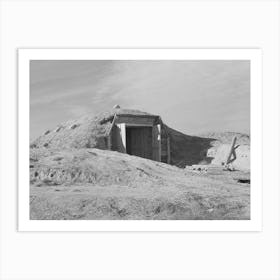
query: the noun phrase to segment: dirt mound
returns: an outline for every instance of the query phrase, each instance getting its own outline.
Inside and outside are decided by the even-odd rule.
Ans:
[[[30,150],[30,219],[250,219],[250,185],[238,183],[237,178],[238,172],[229,172],[216,174],[199,174],[170,165],[116,152],[97,149],[78,149],[64,150],[40,149]]]
[[[67,122],[59,125],[55,128],[51,130],[46,130],[46,132],[31,143],[30,148],[36,148],[59,149],[82,149],[89,148],[108,149],[108,135],[110,131],[115,114],[121,115],[123,114],[138,115],[151,115],[151,114],[137,110],[115,108],[114,110],[97,115],[86,115],[76,120]],[[220,146],[226,144],[230,144],[233,136],[237,136],[237,145],[250,145],[250,136],[245,134],[230,132],[220,133],[210,132],[199,137],[185,134],[175,130],[162,123],[162,131],[167,131],[170,141],[170,164],[183,168],[188,165],[201,164],[210,164],[215,158],[217,153],[217,161],[225,160],[220,158],[224,152],[218,152]],[[245,153],[239,151],[246,149],[246,147],[238,148],[238,160],[249,158],[249,147]],[[237,163],[237,167],[249,166],[248,162]]]
[[[32,184],[41,185],[59,185],[64,184],[69,185],[79,183],[83,183],[102,186],[118,184],[120,183],[130,185],[132,182],[134,186],[143,184],[145,178],[149,177],[149,184],[153,184],[153,179],[157,178],[157,173],[149,166],[155,162],[137,157],[129,156],[129,155],[111,151],[104,151],[97,149],[81,149],[63,150],[41,149],[31,149],[30,156],[30,179]],[[162,163],[156,163],[160,165]]]
[[[116,108],[113,110],[96,115],[92,114],[86,115],[79,118],[75,120],[71,120],[62,124],[57,125],[55,128],[46,130],[43,135],[42,135],[33,141],[30,146],[32,148],[42,148],[42,147],[55,149],[64,148],[64,149],[75,148],[81,149],[82,148],[93,148],[106,149],[107,147],[106,138],[108,135],[115,113],[121,114],[142,115],[149,115],[148,113],[142,112],[138,110],[120,109]]]
[[[67,122],[59,125],[55,128],[46,130],[45,133],[32,142],[30,146],[32,148],[63,149],[80,149],[89,148],[108,149],[108,135],[110,131],[115,114],[121,115],[123,114],[138,115],[150,115],[150,114],[136,110],[120,109],[116,108],[111,111],[96,115],[86,115],[76,120]],[[162,131],[167,131],[170,141],[171,164],[181,167],[198,163],[205,159],[208,149],[212,147],[212,143],[216,139],[190,136],[175,130],[162,123]]]

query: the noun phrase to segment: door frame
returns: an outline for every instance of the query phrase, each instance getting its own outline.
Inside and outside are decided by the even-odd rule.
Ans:
[[[126,146],[127,148],[126,135],[126,128],[133,127],[151,127],[152,129],[152,160],[159,161],[161,161],[161,124],[154,125],[150,124],[122,123],[120,123],[116,124],[119,129],[122,143],[122,145],[124,148],[124,153],[127,153]]]

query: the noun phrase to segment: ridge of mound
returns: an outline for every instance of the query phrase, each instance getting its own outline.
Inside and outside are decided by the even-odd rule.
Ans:
[[[215,142],[218,142],[224,144],[230,144],[234,135],[237,139],[237,143],[240,145],[250,145],[250,136],[249,134],[234,132],[209,132],[205,133],[199,134],[200,137],[215,139]]]

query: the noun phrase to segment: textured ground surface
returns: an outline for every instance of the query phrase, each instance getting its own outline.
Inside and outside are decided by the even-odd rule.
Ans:
[[[213,168],[205,172],[194,171],[189,168],[181,168],[116,152],[96,149],[75,149],[55,150],[44,148],[31,149],[30,156],[30,213],[31,219],[250,219],[250,185],[248,180],[251,175],[247,172],[236,171],[234,172],[224,171],[220,168]]]
[[[250,137],[244,134],[228,132],[224,133],[209,133],[199,136],[191,136],[175,130],[162,123],[164,129],[170,137],[171,165],[164,164],[141,158],[106,150],[107,146],[106,141],[115,114],[146,115],[149,113],[134,110],[116,109],[98,115],[86,115],[76,120],[70,121],[48,130],[30,144],[30,213],[31,219],[249,219],[250,199]],[[237,158],[234,164],[236,168],[244,171],[223,171],[222,167],[216,168],[209,168],[205,171],[193,171],[190,166],[196,164],[220,164],[226,158],[233,136],[237,137],[237,145],[241,145],[236,149]]]

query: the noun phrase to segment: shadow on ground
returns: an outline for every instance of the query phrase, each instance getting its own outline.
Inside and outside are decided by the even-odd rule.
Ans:
[[[187,165],[201,164],[210,164],[213,158],[211,157],[207,157],[207,151],[213,146],[213,142],[218,139],[201,137],[187,135],[180,132],[169,127],[166,127],[169,134],[170,140],[171,160],[171,164],[183,168]]]

